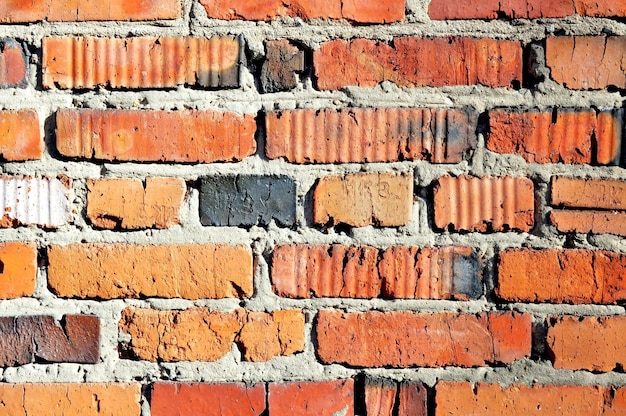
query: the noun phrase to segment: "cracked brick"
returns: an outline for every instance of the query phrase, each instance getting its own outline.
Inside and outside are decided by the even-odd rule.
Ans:
[[[297,74],[305,70],[305,61],[304,52],[287,40],[278,40],[276,41],[269,41],[265,43],[266,52],[266,56],[261,69],[260,80],[263,92],[268,93],[293,90],[298,84],[298,78]]]

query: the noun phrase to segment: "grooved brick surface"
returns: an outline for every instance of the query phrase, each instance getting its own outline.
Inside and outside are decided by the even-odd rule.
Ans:
[[[317,354],[321,362],[328,364],[334,363],[357,367],[441,367],[446,366],[475,367],[498,363],[508,363],[529,356],[531,348],[531,315],[512,313],[480,313],[475,315],[446,313],[422,314],[410,312],[381,312],[347,313],[322,309],[318,314],[316,325]]]
[[[3,160],[12,161],[23,161],[27,160],[40,159],[43,153],[43,142],[40,132],[38,113],[34,110],[25,110],[13,111],[7,110],[5,111],[0,111],[0,156]]]
[[[9,299],[32,295],[35,289],[37,269],[37,248],[35,244],[31,242],[6,242],[0,244],[0,263],[1,267],[0,280],[0,299]]]
[[[298,83],[298,78],[297,74],[305,70],[305,53],[287,40],[267,41],[265,45],[266,51],[266,56],[262,66],[260,80],[263,92],[268,93],[291,90],[297,87]]]
[[[330,416],[339,415],[354,416],[354,383],[352,379],[314,382],[285,382],[270,383],[268,387],[268,406],[269,414],[273,416],[286,416],[295,415],[312,416],[316,415],[323,416]]]
[[[195,299],[208,298],[250,297],[253,292],[253,269],[251,248],[242,245],[232,246],[215,244],[193,245],[145,245],[94,243],[90,244],[76,244],[65,246],[53,245],[48,248],[48,283],[52,291],[60,297],[95,298],[104,299],[154,297]]]
[[[272,159],[283,157],[293,163],[315,163],[392,162],[404,160],[426,160],[432,163],[456,163],[466,159],[471,155],[477,144],[476,130],[478,114],[473,109],[383,108],[351,108],[338,110],[330,109],[317,110],[307,109],[273,111],[266,115],[266,155]]]
[[[224,113],[212,111],[143,111],[121,110],[85,110],[65,109],[57,112],[56,119],[56,142],[58,151],[64,156],[71,157],[126,161],[144,161],[193,162],[207,163],[221,161],[238,161],[254,153],[256,149],[254,135],[256,127],[254,117],[249,115],[242,116],[234,113]]]
[[[399,37],[393,39],[393,46],[384,42],[366,39],[336,40],[324,43],[314,53],[313,60],[318,89],[327,90],[334,90],[349,86],[372,87],[384,81],[390,81],[402,87],[470,85],[479,84],[491,87],[509,87],[514,84],[520,84],[522,77],[522,50],[520,42],[488,39],[484,38],[478,39],[458,37],[436,38]],[[444,55],[446,59],[440,59]]]
[[[0,88],[26,87],[28,83],[28,62],[23,48],[15,39],[0,39]]]

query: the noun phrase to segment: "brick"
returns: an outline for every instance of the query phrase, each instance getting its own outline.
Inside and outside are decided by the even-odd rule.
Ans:
[[[385,23],[399,21],[404,18],[405,4],[404,0],[395,0],[373,3],[366,0],[338,0],[322,1],[318,0],[284,1],[279,0],[251,1],[239,0],[235,1],[219,0],[200,0],[210,18],[230,20],[236,19],[269,21],[281,17],[298,17],[304,20],[317,19],[344,19],[359,23]]]
[[[266,409],[265,400],[266,393],[264,384],[247,385],[242,383],[209,384],[199,383],[164,383],[160,382],[153,384],[150,407],[152,416],[185,416],[208,415],[233,416],[261,416]]]
[[[504,2],[497,0],[483,0],[457,4],[444,0],[431,0],[428,11],[430,18],[434,20],[469,19],[494,19],[501,18],[520,19],[553,18],[570,16],[575,14],[574,2],[570,0],[553,0],[548,2],[540,0],[511,0]]]
[[[226,176],[210,176],[201,178],[200,193],[200,220],[203,225],[230,226],[252,226],[257,225],[268,226],[273,219],[277,224],[284,226],[293,226],[295,222],[297,198],[296,182],[287,176],[277,175],[228,175]]]
[[[475,231],[479,232],[504,231],[528,231],[534,226],[534,187],[531,179],[520,177],[472,177],[464,175],[459,177],[444,176],[438,179],[434,186],[434,220],[436,228],[454,231]]]
[[[33,295],[35,289],[37,270],[37,248],[35,243],[29,242],[6,242],[0,244],[0,299],[9,299]]]
[[[36,362],[53,362],[60,363],[67,362],[93,364],[99,362],[100,332],[100,323],[98,317],[85,315],[66,315],[61,322],[56,322],[52,316],[34,316],[0,317],[0,367],[15,366]]]
[[[317,343],[317,355],[322,363],[364,367],[392,367],[396,368],[457,366],[462,367],[475,367],[498,363],[508,363],[529,356],[531,349],[531,315],[512,313],[480,313],[475,315],[447,313],[421,314],[410,312],[384,312],[372,311],[361,313],[347,313],[323,309],[318,315],[315,327]]]
[[[3,383],[0,386],[0,397],[2,397],[2,407],[0,411],[2,415],[21,416],[65,416],[69,415],[84,416],[141,416],[141,385],[137,383],[78,383],[74,384],[62,383],[11,384]]]
[[[15,39],[0,39],[0,88],[11,88],[15,87],[24,88],[28,85],[28,62],[23,48]]]
[[[56,113],[56,140],[57,150],[64,156],[75,158],[91,158],[103,160],[202,163],[209,163],[221,161],[239,161],[255,152],[257,147],[254,137],[256,128],[254,116],[210,111],[144,111],[122,110],[84,110],[64,109]]]
[[[147,177],[144,185],[140,180],[132,179],[104,179],[87,181],[88,192],[87,197],[87,217],[97,227],[110,229],[119,228],[123,229],[160,228],[167,228],[180,223],[180,210],[186,191],[186,186],[184,180],[177,178],[169,178]]]
[[[318,110],[306,109],[275,111],[266,114],[266,155],[271,159],[283,157],[291,163],[340,163],[393,162],[407,160],[424,160],[434,163],[456,163],[469,159],[477,144],[476,128],[478,116],[477,112],[471,109],[385,108],[347,108]]]
[[[575,5],[577,13],[582,16],[603,17],[622,17],[626,16],[626,3],[622,1],[604,0],[575,0]]]
[[[410,299],[454,299],[461,300],[476,299],[482,295],[482,284],[480,280],[477,254],[469,247],[419,247],[393,246],[383,251],[369,246],[315,245],[281,245],[274,249],[272,260],[272,281],[275,293],[280,296],[294,298],[324,297]]]
[[[557,230],[564,233],[572,233],[570,232],[600,234],[607,233],[622,236],[626,236],[626,213],[619,211],[567,210],[552,210],[549,214],[549,222],[556,226]]]
[[[602,89],[612,86],[619,88],[626,88],[626,69],[623,64],[626,57],[626,36],[560,36],[546,38],[546,63],[551,72],[552,79],[570,89]]]
[[[273,416],[288,416],[292,415],[313,416],[328,416],[339,415],[354,416],[354,383],[352,379],[344,380],[300,382],[292,382],[270,383],[268,387],[268,404],[269,414]]]
[[[298,74],[305,70],[305,59],[304,52],[287,40],[283,39],[281,40],[269,41],[265,43],[266,53],[265,60],[262,65],[260,79],[261,85],[263,92],[268,93],[291,90],[297,87],[298,83]]]
[[[53,245],[48,248],[48,283],[52,291],[60,297],[95,298],[103,299],[157,297],[168,298],[202,299],[249,297],[253,292],[253,261],[250,247],[241,245],[233,246],[217,244],[161,245],[157,246],[147,245],[92,243],[63,246]],[[74,267],[78,263],[82,267]]]
[[[626,210],[626,181],[622,181],[603,179],[590,179],[563,177],[553,177],[551,181],[551,205],[560,207],[577,208],[585,208],[615,210]]]
[[[62,21],[72,22],[106,20],[119,20],[123,21],[130,20],[134,21],[141,20],[174,19],[182,17],[182,8],[179,0],[143,0],[139,2],[132,2],[121,0],[101,0],[97,2],[81,2],[74,0],[30,0],[26,2],[18,0],[9,0],[0,4],[0,23],[20,23],[35,22],[44,20],[49,22]]]
[[[498,283],[495,291],[500,298],[511,301],[565,303],[584,304],[613,304],[626,299],[626,255],[615,252],[568,249],[535,250],[531,249],[508,249],[498,254]]]
[[[428,398],[426,388],[420,384],[408,382],[402,382],[399,384],[398,401],[399,402],[398,409],[398,416],[428,416]]]
[[[429,38],[398,37],[390,44],[379,41],[364,39],[357,39],[349,41],[337,40],[324,43],[314,53],[313,59],[318,88],[322,90],[335,90],[348,86],[373,87],[384,81],[390,81],[401,87],[472,85],[479,84],[491,87],[508,87],[521,84],[522,75],[522,45],[516,41],[454,37]],[[440,56],[448,56],[446,60],[439,59]]]
[[[43,41],[43,87],[47,89],[55,88],[66,89],[92,89],[96,87],[123,88],[173,88],[180,85],[190,85],[215,88],[239,87],[240,43],[238,39],[230,37],[196,38],[176,37],[142,37],[120,38],[66,37],[45,37]]]
[[[69,217],[70,211],[69,200],[70,188],[70,182],[68,178],[12,177],[0,177],[0,212],[4,213],[0,220],[0,228],[14,227],[20,225],[36,225],[48,228],[56,228],[65,225]]]
[[[205,308],[194,308],[181,311],[159,311],[130,307],[123,310],[119,326],[120,330],[130,336],[130,340],[120,346],[134,357],[142,360],[171,362],[184,361],[215,361],[230,353],[234,342],[239,347],[245,361],[267,361],[277,356],[291,355],[304,349],[304,316],[300,310],[275,311],[271,313],[251,312],[239,309],[229,313],[209,310]]]
[[[383,173],[358,173],[341,176],[330,176],[321,178],[315,187],[313,194],[313,220],[315,224],[323,225],[344,224],[356,227],[372,225],[384,227],[407,225],[410,220],[413,202],[413,185],[412,176],[405,174]]]
[[[0,155],[3,160],[12,161],[20,161],[40,159],[43,153],[43,142],[40,132],[38,115],[35,110],[20,110],[16,111],[6,110],[0,112]]]
[[[365,382],[364,390],[365,394],[365,402],[366,414],[369,416],[392,416],[396,398],[397,391],[397,387],[395,382],[388,380],[383,380],[367,378]]]

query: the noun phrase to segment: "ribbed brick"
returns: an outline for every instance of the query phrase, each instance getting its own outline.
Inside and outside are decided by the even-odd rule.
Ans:
[[[209,111],[143,111],[121,110],[85,110],[65,109],[57,112],[56,119],[57,126],[56,135],[57,149],[63,156],[109,160],[132,161],[147,161],[192,162],[208,163],[220,161],[238,161],[254,153],[257,147],[254,137],[256,127],[254,117],[250,115],[242,115]]]
[[[577,14],[583,16],[606,17],[626,16],[626,5],[622,1],[602,0],[554,0],[550,1],[534,0],[512,0],[504,2],[500,0],[482,0],[459,4],[444,0],[432,0],[429,6],[429,14],[431,19],[438,20],[465,19],[495,19],[504,17],[518,19],[552,18],[565,17]]]
[[[351,108],[336,110],[331,109],[317,110],[307,109],[269,112],[266,117],[266,154],[271,159],[283,157],[293,163],[336,163],[389,162],[407,160],[425,160],[435,163],[456,163],[466,159],[471,155],[477,144],[476,129],[478,114],[470,109]]]
[[[15,39],[0,39],[0,88],[22,87],[26,87],[28,83],[28,62],[23,48]]]
[[[195,38],[171,37],[159,37],[103,38],[84,37],[76,38],[66,37],[56,38],[43,38],[43,88],[79,89],[100,87],[121,88],[171,88],[181,85],[198,85],[204,87],[218,88],[239,86],[240,44],[239,40],[231,37]]]
[[[448,176],[439,178],[434,187],[434,218],[435,226],[440,229],[486,232],[495,231],[529,231],[534,223],[534,188],[533,183],[530,179],[521,177],[472,177],[466,175],[456,178]]]
[[[3,160],[12,161],[21,161],[37,159],[41,158],[43,151],[43,143],[40,132],[39,121],[37,112],[33,110],[7,111],[0,111],[0,155]]]
[[[253,292],[253,275],[252,255],[250,247],[207,244],[203,245],[162,245],[158,246],[122,244],[75,244],[67,246],[50,246],[48,250],[48,283],[52,291],[60,297],[99,298],[104,299],[154,297],[191,299],[241,297],[251,296]]]
[[[563,36],[559,37],[547,37],[546,42],[546,64],[550,69],[552,79],[568,88],[575,89],[603,89],[611,85],[620,88],[626,88],[626,67],[622,64],[626,58],[626,36]]]
[[[354,383],[352,379],[345,380],[301,382],[270,383],[268,387],[268,404],[269,414],[273,416],[312,415],[328,416],[339,415],[354,416]]]
[[[421,314],[410,312],[383,312],[347,313],[322,309],[318,315],[315,327],[318,357],[323,363],[330,364],[334,363],[362,367],[438,367],[449,366],[474,367],[497,363],[509,363],[528,356],[531,350],[531,315],[512,313],[481,313],[476,315],[447,313]]]
[[[405,225],[410,221],[413,202],[413,181],[411,176],[406,174],[382,173],[358,173],[341,176],[330,176],[321,178],[315,188],[313,195],[313,211],[314,223],[322,225],[345,224],[357,227],[361,227],[369,225],[382,226],[400,226]]]
[[[428,38],[400,37],[393,39],[392,45],[379,41],[364,39],[357,39],[349,41],[339,40],[323,43],[319,49],[315,51],[313,59],[318,87],[323,90],[334,90],[349,86],[372,87],[384,81],[391,81],[401,87],[471,85],[480,84],[492,87],[507,87],[522,82],[522,48],[519,42],[511,41],[454,37],[446,38]],[[441,60],[440,56],[446,56],[446,60]]]
[[[110,0],[100,0],[96,2],[83,2],[75,0],[30,0],[26,2],[18,0],[9,0],[0,3],[0,22],[7,23],[19,23],[34,22],[43,20],[50,21],[77,21],[110,20],[141,20],[174,19],[181,17],[182,13],[182,8],[179,0],[144,0],[140,1]]]
[[[121,346],[138,359],[153,361],[216,361],[230,352],[234,342],[239,347],[246,361],[267,361],[277,356],[291,355],[304,349],[304,316],[300,310],[281,310],[270,313],[258,312],[250,312],[240,309],[230,313],[213,311],[203,308],[197,308],[180,311],[160,311],[130,307],[124,310],[119,325],[121,330],[130,336],[130,340]]]
[[[549,214],[550,222],[555,225],[560,232],[568,233],[572,232],[583,233],[592,233],[597,234],[608,233],[626,237],[626,212],[616,211],[570,210],[552,210]]]
[[[140,416],[141,384],[113,383],[79,383],[73,384],[55,383],[11,384],[1,383],[0,388],[0,394],[2,405],[1,411],[3,415],[20,416],[66,416],[70,415],[81,416]]]
[[[547,339],[548,352],[555,368],[574,369],[581,369],[604,372],[615,371],[623,371],[626,366],[626,346],[623,341],[623,335],[626,330],[626,316],[593,317],[561,316],[549,320]]]
[[[87,181],[88,192],[87,197],[87,215],[90,221],[98,227],[111,229],[115,228],[130,229],[136,229],[153,227],[158,228],[166,228],[180,223],[180,210],[186,190],[185,182],[178,178],[156,178],[150,177],[145,179],[145,186],[140,180],[132,179],[111,179],[91,180]]]
[[[390,0],[382,2],[371,2],[367,0],[329,0],[325,1],[309,0],[296,1],[292,0],[200,0],[200,2],[205,8],[208,16],[212,18],[232,20],[232,19],[255,20],[269,21],[281,16],[298,17],[304,20],[317,19],[344,19],[360,23],[380,23],[400,21],[404,18],[405,0]]]
[[[37,248],[35,243],[13,242],[0,243],[0,299],[9,299],[32,295],[35,289],[37,270]]]
[[[0,317],[0,367],[21,365],[39,361],[51,362],[98,363],[100,356],[99,352],[100,342],[100,323],[98,317],[85,315],[66,315],[63,321],[59,323],[51,316],[34,316]]]
[[[363,246],[319,245],[286,245],[276,247],[273,254],[272,265],[272,282],[276,293],[280,296],[298,298],[323,297],[376,298],[445,299],[461,299],[478,298],[482,293],[477,256],[470,247],[455,247],[426,248],[393,246],[383,251],[372,247]]]
[[[264,384],[247,385],[242,383],[204,384],[196,383],[192,384],[180,383],[155,383],[152,389],[150,407],[152,416],[189,416],[208,415],[231,416],[261,416],[266,408],[265,398],[266,394]]]
[[[499,298],[511,301],[567,303],[584,303],[613,304],[626,299],[626,255],[613,252],[570,249],[535,250],[531,249],[507,249],[498,255],[498,283],[496,289]]]

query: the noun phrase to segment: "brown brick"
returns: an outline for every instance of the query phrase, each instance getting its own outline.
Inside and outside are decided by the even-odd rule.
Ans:
[[[266,55],[261,71],[260,79],[263,92],[268,93],[283,91],[287,91],[295,88],[298,84],[298,79],[297,74],[305,70],[305,59],[304,52],[287,40],[281,39],[282,40],[269,41],[265,43]]]
[[[321,178],[315,188],[313,195],[313,209],[314,223],[322,225],[345,224],[357,227],[372,225],[384,227],[407,225],[410,220],[413,202],[413,181],[411,176],[406,174],[382,173],[358,173],[341,176],[330,176]]]
[[[345,380],[327,381],[294,382],[270,383],[268,387],[268,404],[269,414],[273,416],[312,415],[327,416],[339,415],[354,416],[354,383],[352,379]]]
[[[20,161],[40,159],[43,153],[43,141],[41,137],[39,124],[38,113],[34,110],[22,110],[16,111],[6,110],[0,112],[0,155],[3,160],[12,161]]]
[[[474,367],[497,363],[508,363],[529,356],[531,348],[531,315],[512,313],[481,313],[476,315],[447,313],[419,314],[411,312],[385,312],[371,311],[363,313],[347,313],[322,309],[318,314],[316,325],[317,354],[322,363],[329,364],[334,363],[362,367],[440,367],[447,366]]]
[[[36,281],[37,269],[37,248],[35,243],[29,242],[6,242],[0,244],[0,299],[7,299],[16,298],[24,296],[30,296],[34,293]]]
[[[115,228],[130,229],[136,229],[153,227],[158,228],[167,228],[180,222],[180,210],[186,191],[186,186],[184,180],[177,178],[156,178],[150,177],[145,179],[145,186],[140,180],[132,179],[110,179],[88,180],[87,215],[90,221],[98,227],[111,229]]]
[[[222,161],[238,161],[256,152],[256,143],[254,137],[256,127],[254,117],[250,115],[243,116],[233,113],[223,113],[211,111],[143,111],[121,110],[82,110],[66,109],[58,111],[56,118],[57,126],[56,137],[57,149],[63,156],[109,160],[138,161],[196,162],[207,163]]]
[[[26,87],[28,83],[28,65],[26,56],[24,50],[16,40],[10,39],[0,40],[0,88]]]
[[[180,311],[161,311],[129,307],[123,311],[119,326],[122,331],[130,336],[130,340],[121,347],[127,350],[135,357],[141,360],[174,362],[179,361],[216,361],[230,352],[233,343],[237,343],[246,361],[267,361],[276,356],[289,355],[302,351],[304,347],[304,316],[301,311],[293,310],[275,311],[271,313],[249,312],[240,309],[230,313],[213,311],[203,308],[196,308]]]
[[[597,234],[608,233],[626,237],[626,212],[617,211],[571,210],[552,210],[549,214],[549,220],[561,232],[568,233],[572,232],[583,233],[592,233]]]
[[[349,86],[372,87],[384,81],[391,81],[401,87],[469,85],[480,84],[492,87],[507,87],[522,82],[522,50],[520,42],[488,39],[479,39],[455,37],[437,38],[400,37],[393,39],[392,45],[379,41],[364,39],[357,39],[349,41],[337,40],[324,43],[314,53],[313,59],[318,87],[323,90],[334,90]],[[441,60],[440,56],[446,56],[447,60]]]
[[[611,85],[620,88],[626,88],[626,67],[622,64],[626,58],[626,36],[563,36],[559,37],[547,37],[546,42],[546,62],[551,71],[551,78],[570,89],[603,89]]]
[[[470,109],[382,108],[349,108],[336,110],[332,109],[317,110],[307,109],[276,111],[268,113],[266,117],[266,154],[271,159],[283,157],[293,163],[337,163],[390,162],[406,160],[426,160],[433,163],[456,163],[469,158],[477,144],[476,130],[478,113]]]
[[[198,38],[168,37],[97,38],[89,37],[48,37],[43,39],[43,86],[48,89],[53,88],[94,88],[98,86],[114,88],[171,88],[181,85],[196,85],[204,87],[239,87],[240,44],[237,39],[229,37]]]
[[[48,253],[48,283],[52,291],[60,297],[99,298],[104,299],[154,297],[195,299],[206,298],[250,297],[253,292],[253,269],[251,248],[242,245],[232,246],[215,244],[195,245],[167,245],[153,246],[149,245],[115,244],[75,244],[67,246],[50,246]]]
[[[622,181],[603,179],[590,179],[563,177],[553,177],[551,183],[551,205],[555,206],[573,208],[585,208],[615,210],[626,210],[626,181]]]

